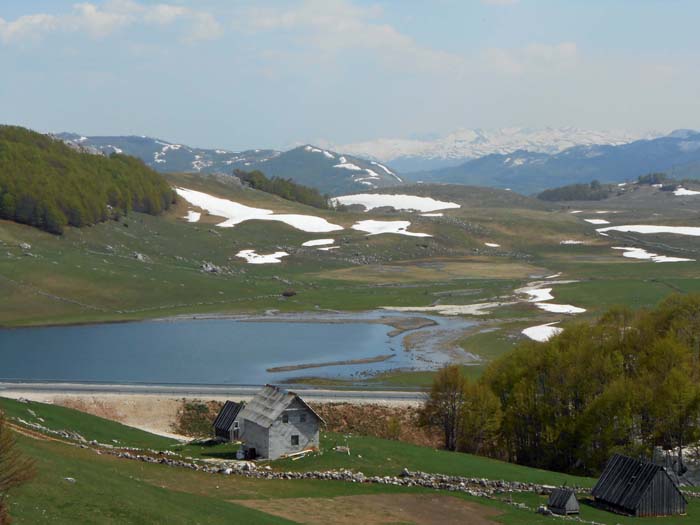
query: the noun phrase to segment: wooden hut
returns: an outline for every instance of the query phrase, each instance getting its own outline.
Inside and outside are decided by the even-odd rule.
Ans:
[[[552,513],[562,515],[579,514],[580,510],[579,503],[575,493],[572,489],[562,488],[558,488],[553,490],[549,497],[547,505],[548,508]]]
[[[237,403],[227,400],[216,418],[213,424],[214,435],[218,438],[228,441],[239,441],[241,432],[240,423],[238,419],[238,415],[243,407],[243,403]]]
[[[687,501],[676,484],[663,467],[644,461],[636,460],[616,453],[608,462],[600,478],[592,491],[592,495],[598,505],[614,512],[638,517],[649,516],[665,516],[686,514]]]

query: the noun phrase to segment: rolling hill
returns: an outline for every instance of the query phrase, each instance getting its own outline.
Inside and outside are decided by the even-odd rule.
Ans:
[[[160,139],[142,136],[95,136],[87,137],[71,133],[60,133],[55,136],[79,151],[105,154],[122,153],[139,158],[155,171],[172,173],[181,172],[232,174],[234,170],[252,171],[259,170],[269,177],[289,178],[297,182],[317,189],[321,192],[335,195],[400,184],[402,180],[394,171],[378,162],[323,149],[310,145],[301,146],[285,152],[268,149],[258,149],[236,152],[219,149],[206,149],[168,142]]]
[[[0,126],[0,218],[31,225],[52,233],[61,234],[67,225],[79,227],[117,218],[131,210],[154,214],[167,210],[174,200],[174,194],[166,181],[158,174],[133,157],[117,154],[108,157],[75,151],[58,140],[20,127]]]
[[[458,166],[410,174],[409,178],[430,182],[444,182],[506,188],[525,193],[538,192],[548,188],[598,180],[604,183],[623,182],[653,171],[665,171],[675,178],[696,178],[700,176],[700,133],[687,130],[680,130],[664,137],[648,140],[642,140],[620,145],[596,145],[572,147],[554,155],[523,150],[519,150],[509,154],[493,154],[469,161]]]

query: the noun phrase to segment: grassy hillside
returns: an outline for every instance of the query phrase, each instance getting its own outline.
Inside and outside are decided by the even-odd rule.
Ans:
[[[412,505],[409,501],[435,515],[431,520],[417,511],[393,520],[422,525],[438,524],[445,509],[452,515],[487,516],[494,523],[539,525],[552,523],[552,519],[507,504],[508,498],[535,508],[545,500],[536,494],[501,495],[503,499],[492,500],[417,488],[311,480],[263,480],[210,474],[156,464],[125,460],[52,440],[19,435],[21,451],[36,461],[37,477],[28,484],[12,492],[9,500],[11,513],[17,524],[52,523],[112,523],[116,524],[187,523],[218,524],[229,523],[264,524],[337,522],[344,518],[350,522],[373,522]],[[351,456],[329,450],[336,442],[346,444],[343,436],[327,436],[322,443],[324,455],[305,458],[296,462],[282,461],[273,463],[275,469],[348,468],[395,475],[405,466],[461,475],[554,483],[567,482],[589,487],[593,480],[550,473],[466,455],[436,451],[397,442],[357,437],[349,438]],[[109,422],[73,411],[60,416],[57,407],[35,403],[18,406],[0,398],[0,406],[9,411],[32,409],[43,418],[64,418],[59,424],[71,422],[71,429],[110,426]],[[639,521],[604,512],[583,504],[581,517],[606,525],[630,525]],[[687,516],[674,518],[674,524],[700,524],[700,505],[692,499]],[[114,439],[126,444],[135,438],[122,427],[112,427]],[[669,523],[666,519],[644,519],[651,525]],[[298,508],[292,519],[283,517],[287,512]]]
[[[66,226],[81,227],[116,218],[130,210],[156,215],[169,208],[175,196],[163,178],[135,158],[122,155],[115,155],[108,157],[76,151],[58,140],[20,127],[0,126],[0,218],[31,225],[55,234],[63,233]]]
[[[194,313],[261,313],[271,308],[286,312],[335,310],[355,311],[386,307],[426,307],[432,305],[466,305],[498,301],[515,303],[486,311],[478,328],[454,335],[460,346],[484,360],[468,370],[477,376],[485,363],[507,350],[524,337],[519,333],[525,327],[557,321],[565,324],[571,316],[545,312],[513,291],[552,274],[570,282],[553,287],[554,302],[585,308],[584,318],[594,317],[612,305],[652,306],[671,293],[699,291],[698,262],[660,263],[626,258],[613,246],[633,246],[659,254],[700,260],[700,237],[617,233],[604,237],[586,219],[607,221],[612,224],[700,225],[700,197],[682,197],[647,186],[632,186],[603,202],[546,203],[503,190],[427,184],[379,192],[416,194],[461,204],[438,218],[385,210],[349,212],[321,210],[237,185],[228,177],[181,174],[167,176],[168,182],[281,214],[300,214],[321,217],[346,229],[328,234],[306,233],[280,222],[252,220],[227,228],[215,227],[225,219],[203,213],[199,222],[189,223],[182,218],[194,209],[182,201],[159,217],[137,213],[85,229],[68,228],[61,238],[12,222],[0,221],[0,292],[7,300],[0,303],[0,326],[13,326],[135,320]],[[370,236],[350,228],[359,220],[410,221],[410,231],[433,235],[421,238],[390,234]],[[360,383],[416,386],[428,384],[431,374],[399,371]],[[280,264],[252,265],[235,255],[246,248],[262,253],[289,252]],[[334,237],[337,249],[323,252],[302,243],[324,237]],[[221,270],[214,273],[203,271],[210,262]],[[281,296],[289,287],[298,293],[293,297]]]

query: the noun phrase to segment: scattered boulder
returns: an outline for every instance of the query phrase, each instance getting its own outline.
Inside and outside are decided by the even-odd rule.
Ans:
[[[201,271],[207,273],[220,273],[222,272],[222,268],[210,262],[206,261],[204,261],[200,267]]]
[[[23,250],[31,250],[32,246],[28,243],[24,242],[19,243],[19,247]]]
[[[145,262],[143,263],[151,262],[150,258],[146,255],[138,252],[133,252],[133,257],[140,262]]]

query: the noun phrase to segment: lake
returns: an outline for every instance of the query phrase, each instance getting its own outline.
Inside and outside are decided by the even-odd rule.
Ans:
[[[404,351],[402,341],[405,334],[389,337],[391,327],[345,316],[352,322],[263,322],[223,319],[156,321],[132,323],[0,330],[0,380],[169,384],[252,385],[307,376],[350,378],[397,368],[424,369],[434,367],[448,358],[433,348],[431,342],[416,351]],[[371,358],[382,355],[392,355],[390,359],[381,362],[322,367],[282,372],[267,372],[274,367]],[[436,318],[441,326],[426,328],[425,341],[439,341],[438,332],[475,324],[468,321]],[[364,319],[376,319],[380,314],[368,312]]]

